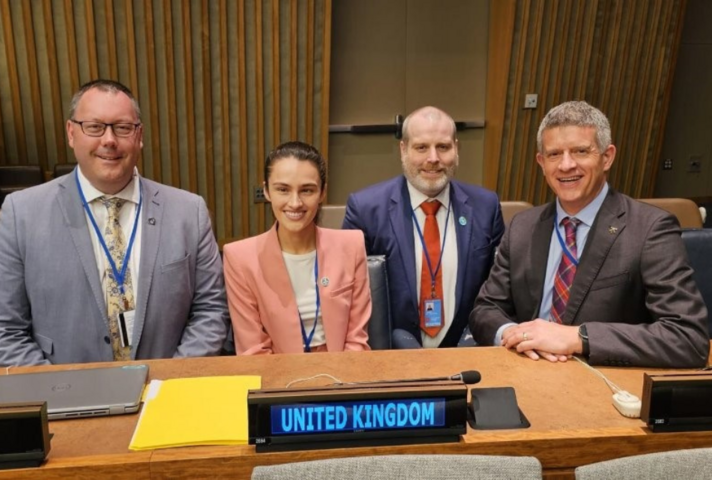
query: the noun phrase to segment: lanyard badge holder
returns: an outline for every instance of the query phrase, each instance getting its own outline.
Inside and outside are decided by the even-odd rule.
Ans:
[[[578,267],[579,262],[570,251],[561,235],[559,230],[558,213],[555,216],[555,231],[560,245],[564,253],[572,263],[576,267]]]
[[[110,253],[107,245],[85,197],[79,181],[77,168],[75,171],[75,179],[83,207],[89,218],[112,270],[115,279],[119,287],[123,300],[125,310],[119,314],[119,331],[122,347],[130,346],[130,336],[128,332],[132,329],[135,316],[135,310],[127,310],[129,306],[125,294],[125,288],[124,283],[131,253],[135,238],[142,205],[142,192],[139,184],[139,200],[129,242],[120,271],[118,269]]]
[[[313,326],[309,335],[307,335],[303,320],[300,312],[298,311],[302,336],[303,340],[304,350],[305,353],[310,353],[311,351],[310,345],[314,336],[319,316],[320,304],[320,296],[318,282],[318,251],[315,256],[315,264],[314,268],[316,299],[316,308]]]
[[[424,236],[421,230],[413,209],[411,212],[423,249],[431,280],[430,284],[431,288],[430,298],[424,298],[420,306],[420,311],[424,321],[425,328],[441,328],[444,324],[443,317],[444,315],[442,298],[437,298],[436,287],[436,279],[442,265],[447,230],[451,208],[451,202],[449,202],[445,223],[440,256],[436,267],[433,271],[432,263],[425,241]],[[421,285],[421,290],[428,287]]]

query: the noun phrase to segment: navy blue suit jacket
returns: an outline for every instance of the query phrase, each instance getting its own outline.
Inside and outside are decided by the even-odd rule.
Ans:
[[[420,343],[421,339],[419,322],[412,210],[406,179],[403,175],[363,189],[349,196],[343,225],[343,229],[359,229],[363,231],[368,255],[386,255],[393,328],[408,330]],[[439,347],[455,347],[468,323],[468,317],[481,286],[488,276],[493,262],[495,250],[504,232],[504,226],[497,194],[486,189],[452,180],[450,194],[457,234],[458,262],[455,314],[451,326]]]

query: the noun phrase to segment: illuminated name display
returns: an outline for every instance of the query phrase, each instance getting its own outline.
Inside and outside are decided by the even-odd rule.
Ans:
[[[441,427],[445,425],[445,410],[446,402],[444,398],[423,399],[335,402],[313,404],[296,404],[271,406],[271,419],[272,435],[283,435],[328,432],[344,432],[376,430],[414,428]]]

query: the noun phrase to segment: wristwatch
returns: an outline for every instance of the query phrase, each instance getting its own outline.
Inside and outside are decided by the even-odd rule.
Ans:
[[[582,354],[584,357],[588,357],[590,353],[589,340],[586,324],[579,325],[578,334],[581,339],[582,343]]]

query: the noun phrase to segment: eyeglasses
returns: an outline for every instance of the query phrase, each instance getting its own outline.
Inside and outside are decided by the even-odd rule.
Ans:
[[[107,127],[111,127],[114,134],[118,137],[127,137],[132,136],[141,125],[141,123],[116,123],[112,124],[99,122],[87,121],[77,121],[73,119],[70,119],[71,122],[80,125],[82,132],[86,135],[92,137],[100,137],[104,135]]]

